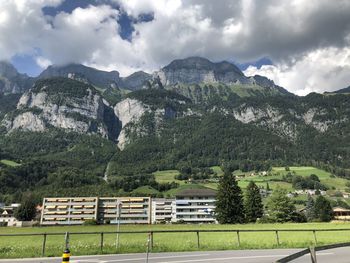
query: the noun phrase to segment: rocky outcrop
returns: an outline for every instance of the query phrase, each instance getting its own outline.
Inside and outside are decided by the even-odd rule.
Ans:
[[[152,79],[152,75],[144,72],[142,71],[138,71],[126,77],[122,78],[122,80],[121,87],[132,91],[141,89],[147,87],[147,82],[151,80]]]
[[[98,134],[106,138],[115,139],[118,135],[118,121],[113,114],[111,118],[109,107],[97,92],[90,86],[82,84],[72,80],[66,80],[58,79],[55,87],[44,86],[40,88],[36,87],[32,90],[23,94],[18,103],[16,111],[6,115],[5,119],[2,124],[6,127],[7,131],[11,132],[15,130],[24,130],[40,132],[53,127],[64,129],[75,132],[90,134]],[[67,96],[67,94],[60,93],[60,85],[75,85],[85,91],[84,96]],[[51,89],[57,89],[57,93],[51,94]]]
[[[118,137],[118,147],[122,150],[124,149],[125,145],[129,142],[126,133],[126,126],[130,123],[137,123],[143,115],[145,112],[149,112],[150,111],[149,107],[137,100],[128,98],[116,104],[114,108],[114,112],[116,116],[117,116],[121,123],[122,129]]]
[[[224,62],[214,63],[206,59],[198,57],[190,57],[190,58],[179,60],[175,60],[155,74],[155,75],[159,77],[161,81],[164,86],[173,85],[181,83],[188,84],[209,83],[213,83],[218,82],[227,84],[238,83],[247,84],[249,83],[249,79],[245,77],[243,73],[234,65],[228,62]]]
[[[285,115],[278,110],[273,108],[274,107],[269,106],[262,108],[257,108],[249,106],[247,108],[244,104],[243,106],[233,111],[233,116],[238,120],[246,124],[253,124],[259,127],[262,127],[272,131],[276,134],[280,136],[289,138],[291,140],[295,140],[297,136],[296,126],[294,122],[289,122],[284,119]]]

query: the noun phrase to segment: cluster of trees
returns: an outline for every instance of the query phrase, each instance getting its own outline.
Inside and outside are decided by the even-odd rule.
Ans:
[[[178,184],[174,182],[168,183],[159,183],[155,180],[154,175],[150,174],[139,174],[137,175],[114,178],[112,183],[111,184],[114,189],[122,189],[126,192],[130,192],[136,189],[141,186],[145,186],[147,185],[161,192],[167,191],[171,189],[179,187],[178,186]]]
[[[35,218],[35,217],[37,213],[36,208],[36,204],[34,198],[30,195],[28,195],[23,198],[23,199],[20,206],[15,210],[14,215],[17,220],[22,221],[30,221]]]
[[[290,222],[323,221],[328,223],[332,218],[332,207],[329,201],[322,196],[318,196],[315,201],[309,196],[306,213],[298,212],[293,202],[287,195],[287,191],[281,188],[278,188],[273,191],[267,202],[265,209],[262,201],[259,189],[254,182],[250,182],[246,190],[245,195],[243,195],[242,191],[238,185],[234,175],[230,172],[226,172],[220,181],[217,197],[216,210],[216,217],[219,223],[226,224],[230,224],[250,222],[256,222],[258,219],[262,222],[279,222],[277,223]]]
[[[309,194],[306,209],[306,216],[308,221],[313,221],[330,222],[333,217],[333,212],[331,204],[329,200],[322,196],[317,196],[315,201]]]
[[[292,183],[294,189],[309,189],[324,190],[328,190],[328,187],[321,183],[320,180],[317,175],[313,174],[309,176],[305,177],[296,175],[290,172],[287,173],[287,174],[282,177],[282,180],[289,183]]]
[[[180,168],[180,174],[176,175],[175,178],[175,179],[180,180],[190,180],[188,179],[197,180],[203,180],[208,179],[212,176],[214,175],[214,171],[211,169],[207,167],[203,168],[192,168],[188,166],[184,166]]]
[[[250,182],[249,186],[247,188],[246,195],[243,199],[243,194],[241,188],[239,187],[234,175],[227,170],[221,178],[218,189],[216,207],[216,218],[220,224],[231,224],[249,222],[255,222],[259,218],[263,217],[263,206],[259,188],[258,188],[254,182]]]

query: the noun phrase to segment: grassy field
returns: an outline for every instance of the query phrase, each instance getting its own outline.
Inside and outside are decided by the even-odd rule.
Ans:
[[[314,244],[314,237],[311,230],[306,232],[279,232],[280,243],[279,247],[276,242],[276,237],[274,232],[255,232],[251,233],[243,232],[240,233],[241,246],[239,247],[237,241],[237,237],[235,233],[200,233],[200,250],[250,249],[275,248],[301,248]],[[350,223],[314,223],[310,224],[263,224],[231,225],[170,225],[130,226],[121,226],[122,231],[178,230],[207,230],[211,229],[236,230],[253,229],[251,230],[282,229],[339,229],[346,228],[350,230]],[[28,257],[37,257],[41,255],[43,236],[29,236],[27,237],[0,237],[0,258]],[[116,234],[104,234],[104,248],[102,253],[100,249],[100,234],[80,235],[71,234],[70,239],[70,246],[72,255],[79,255],[109,253],[117,253],[115,246],[116,238]],[[156,233],[154,236],[154,243],[153,252],[176,251],[191,251],[198,250],[196,233]],[[115,231],[117,226],[82,226],[60,227],[22,228],[0,228],[0,234],[39,233],[62,233],[68,231],[72,233],[77,232],[92,232]],[[147,234],[120,234],[120,248],[118,253],[124,253],[145,252],[147,243]],[[329,232],[317,232],[317,240],[319,245],[324,244],[346,242],[350,241],[350,231],[333,231]],[[46,246],[46,256],[60,256],[64,247],[64,235],[58,235],[56,236],[48,236]]]
[[[176,181],[175,176],[180,174],[178,170],[166,170],[162,171],[158,171],[153,173],[154,177],[155,175],[155,180],[159,183],[168,183],[175,182],[179,184],[180,185],[185,184],[184,181],[177,180]]]
[[[7,160],[3,159],[5,160],[0,160],[0,162],[8,166],[16,167],[22,165],[15,162],[10,160]]]
[[[275,181],[276,180],[281,180],[283,176],[290,172],[294,173],[301,176],[308,176],[312,174],[316,174],[319,178],[322,183],[327,186],[331,189],[344,191],[346,187],[346,183],[348,180],[341,178],[332,176],[329,172],[313,167],[302,166],[300,167],[289,167],[291,171],[286,171],[284,167],[274,167],[271,172],[271,175],[267,176],[255,175],[251,176],[251,172],[247,173],[244,173],[240,171],[235,171],[236,176],[243,175],[246,177],[242,178],[238,178],[238,183],[241,188],[245,189],[250,181],[254,181],[257,185],[265,188],[268,182],[270,189],[275,189],[276,187],[280,187],[284,188],[289,191],[293,190],[292,184],[287,182]],[[162,183],[170,183],[174,181],[180,185],[180,188],[177,190],[174,189],[166,193],[171,195],[181,189],[184,184],[185,186],[185,181],[176,180],[175,177],[180,172],[176,170],[167,170],[165,171],[159,171],[154,173],[155,178],[157,182]],[[214,189],[217,189],[217,183],[212,182],[208,183],[198,184],[199,185]],[[210,168],[220,177],[223,173],[219,166],[214,166]]]

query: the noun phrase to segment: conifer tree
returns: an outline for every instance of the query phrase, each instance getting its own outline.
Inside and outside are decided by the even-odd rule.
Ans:
[[[314,208],[315,204],[314,199],[309,195],[308,194],[308,198],[306,206],[306,216],[308,221],[316,220],[315,219],[315,206]]]
[[[323,222],[328,222],[332,220],[333,216],[333,212],[332,207],[329,201],[324,197],[320,195],[316,199],[314,207],[315,213],[315,217],[319,220]]]
[[[290,199],[287,195],[287,191],[284,189],[280,188],[276,188],[271,195],[268,200],[267,204],[268,210],[268,214],[270,219],[275,222],[286,222],[293,221],[293,217],[295,213],[296,209],[294,205]]]
[[[244,223],[244,210],[242,194],[241,188],[239,187],[235,177],[231,171],[225,171],[224,175],[221,178],[219,183],[218,190],[215,213],[216,211],[216,218],[220,224],[227,224]]]
[[[257,186],[252,180],[248,185],[246,191],[246,193],[244,203],[244,207],[246,216],[246,220],[249,222],[256,222],[257,219],[262,217],[263,213],[263,206],[259,188]]]

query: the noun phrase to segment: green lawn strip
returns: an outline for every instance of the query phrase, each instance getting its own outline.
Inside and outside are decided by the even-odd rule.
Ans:
[[[176,193],[177,193],[183,190],[188,189],[199,189],[208,188],[201,184],[197,184],[189,183],[188,184],[184,184],[179,186],[178,188],[170,189],[169,191],[165,192],[165,196],[170,197],[175,197]]]
[[[200,250],[248,249],[283,248],[301,248],[314,244],[314,237],[312,231],[300,232],[287,232],[279,231],[279,237],[280,243],[278,246],[275,232],[240,232],[240,246],[238,246],[237,234],[235,232],[211,233],[200,233]],[[236,225],[137,225],[120,226],[122,231],[178,230],[213,230],[217,229],[232,230],[262,230],[271,229],[276,230],[289,229],[293,230],[302,229],[350,229],[350,223],[321,223],[289,224],[258,224]],[[0,237],[0,257],[5,258],[28,257],[37,257],[41,256],[41,252],[43,236],[29,236],[27,237]],[[100,233],[87,235],[77,235],[71,234],[70,239],[70,246],[72,255],[81,255],[107,253],[116,253],[115,243],[116,239],[116,234],[105,234],[103,251],[100,250]],[[154,242],[153,252],[180,251],[193,251],[198,250],[197,245],[197,236],[195,232],[190,233],[155,233],[153,238]],[[0,228],[0,234],[19,233],[38,233],[91,232],[99,232],[116,231],[116,226],[110,225],[102,226],[82,226],[60,227],[6,228]],[[145,252],[147,243],[147,233],[137,233],[133,234],[120,234],[120,248],[118,253],[126,253]],[[330,232],[316,232],[318,245],[345,242],[350,242],[350,231],[332,231]],[[46,244],[46,256],[60,256],[64,247],[64,235],[57,236],[48,236]]]
[[[175,176],[179,174],[180,174],[178,170],[164,170],[162,171],[158,171],[153,173],[154,177],[155,175],[155,180],[159,183],[168,183],[175,182],[182,186],[186,182],[175,179]]]
[[[13,161],[4,159],[5,160],[0,160],[0,162],[8,166],[15,167],[20,166],[22,165],[18,163]]]
[[[145,195],[147,195],[145,196],[156,194],[160,193],[159,192],[159,191],[155,189],[150,186],[146,185],[148,186],[143,186],[139,187],[131,192],[134,194]]]

